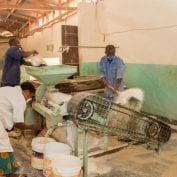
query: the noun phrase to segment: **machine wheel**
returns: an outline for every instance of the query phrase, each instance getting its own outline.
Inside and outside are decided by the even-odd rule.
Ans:
[[[94,112],[94,108],[93,103],[88,100],[85,100],[83,101],[79,104],[77,113],[77,117],[82,120],[86,120],[90,118],[90,116],[91,118]]]
[[[147,130],[147,136],[149,137],[153,137],[157,136],[159,132],[159,128],[158,124],[151,123],[153,124],[150,124]]]

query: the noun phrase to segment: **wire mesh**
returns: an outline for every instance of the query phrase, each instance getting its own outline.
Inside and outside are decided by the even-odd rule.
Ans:
[[[73,96],[72,101],[68,103],[69,107],[68,112],[73,116],[76,123],[80,128],[98,132],[111,135],[116,135],[120,137],[140,142],[149,143],[156,143],[154,144],[164,143],[168,141],[171,135],[171,127],[166,124],[147,114],[145,114],[133,110],[110,101],[97,95],[90,94],[86,94],[78,94],[77,96]],[[72,107],[72,110],[69,108]]]

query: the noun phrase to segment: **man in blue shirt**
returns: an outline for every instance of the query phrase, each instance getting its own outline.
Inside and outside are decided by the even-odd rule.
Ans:
[[[1,86],[15,86],[20,84],[20,65],[24,64],[27,65],[31,65],[31,63],[24,60],[24,58],[28,57],[33,54],[33,55],[37,54],[37,52],[36,50],[28,51],[23,51],[19,40],[19,39],[14,37],[9,40],[9,44],[10,46],[6,52],[5,57],[3,62],[3,66],[2,77]]]
[[[100,76],[103,81],[105,85],[105,89],[104,94],[105,98],[109,99],[109,100],[113,101],[117,95],[118,92],[123,90],[123,84],[122,82],[123,78],[123,74],[125,67],[125,65],[123,61],[120,57],[116,56],[115,55],[115,47],[112,45],[107,45],[105,49],[105,53],[106,55],[101,58],[99,65],[99,72]]]

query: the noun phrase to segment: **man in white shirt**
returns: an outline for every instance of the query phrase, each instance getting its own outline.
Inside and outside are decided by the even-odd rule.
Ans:
[[[19,166],[16,162],[14,158],[13,148],[12,147],[10,143],[8,135],[7,130],[11,130],[14,126],[20,129],[37,129],[39,125],[28,125],[24,124],[24,113],[26,106],[26,101],[27,101],[34,97],[35,91],[35,89],[33,85],[29,82],[25,82],[20,85],[22,86],[8,87],[1,87],[0,90],[0,176],[3,175],[7,177],[15,177],[24,176],[22,175],[14,174],[15,171],[18,170]]]

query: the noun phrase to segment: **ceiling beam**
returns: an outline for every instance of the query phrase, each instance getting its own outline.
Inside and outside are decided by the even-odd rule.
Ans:
[[[45,7],[45,6],[48,7],[53,7],[57,6],[57,4],[50,1],[38,0],[31,0],[32,2],[32,4],[39,5],[41,5]]]
[[[4,29],[13,33],[13,32],[17,30],[17,28],[12,27],[2,26],[0,25],[2,27],[4,27]]]
[[[27,22],[19,29],[17,30],[20,31],[28,25],[29,25],[29,21]]]
[[[43,25],[41,28],[45,27],[51,24],[55,24],[53,23],[64,20],[65,18],[71,15],[71,12],[65,12],[65,13],[57,17]],[[73,12],[75,12],[74,10]]]
[[[4,44],[9,42],[8,41],[0,41],[0,44]]]
[[[62,7],[62,0],[58,0],[58,7]]]
[[[25,26],[20,29],[19,31],[20,33],[18,34],[22,37],[25,37],[31,34],[32,34],[37,31],[40,31],[44,28],[49,27],[49,26],[59,22],[59,21],[63,21],[66,16],[69,17],[69,16],[74,14],[75,13],[77,12],[74,10],[70,12],[66,12],[58,17],[57,17],[43,25],[44,26],[39,27],[25,33],[23,33],[21,32],[24,27],[25,29]]]
[[[12,9],[8,14],[6,18],[7,19],[10,17],[13,12],[15,12],[16,9]],[[22,0],[18,0],[16,3],[16,5],[18,5],[24,1]]]
[[[6,22],[4,21],[5,20],[0,21],[0,23],[6,24],[8,23],[5,23],[7,22],[11,23],[15,21],[17,22],[15,23],[24,24],[24,22],[17,20],[15,20],[7,19]]]
[[[20,10],[31,11],[47,11],[62,10],[75,10],[78,8],[76,7],[69,7],[65,6],[59,7],[49,7],[51,8],[47,7],[33,6],[32,6],[12,5],[0,5],[0,10],[7,9],[5,10],[10,9]]]
[[[35,21],[37,19],[34,17],[28,16],[20,14],[14,13],[10,14],[13,16],[14,16],[25,19]]]

